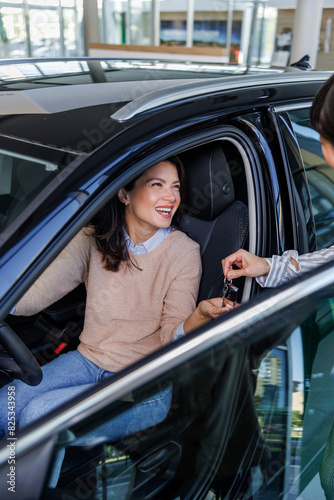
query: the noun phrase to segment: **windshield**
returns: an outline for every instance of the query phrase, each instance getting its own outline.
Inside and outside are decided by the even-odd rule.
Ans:
[[[55,164],[41,161],[41,160],[17,154],[0,149],[0,228],[1,232],[10,225],[13,221],[41,191],[58,173],[58,166]]]

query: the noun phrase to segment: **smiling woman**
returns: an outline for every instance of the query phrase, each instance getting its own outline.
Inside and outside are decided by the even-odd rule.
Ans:
[[[78,349],[62,355],[43,367],[43,380],[37,387],[28,387],[19,381],[16,385],[16,417],[20,427],[27,425],[98,382],[112,376],[118,371],[195,328],[229,310],[231,306],[221,307],[221,298],[202,301],[196,308],[198,288],[201,275],[201,263],[198,245],[182,231],[172,228],[171,224],[179,209],[184,181],[183,166],[178,157],[172,157],[150,168],[138,178],[121,189],[118,193],[97,215],[90,225],[81,231],[46,270],[17,304],[15,313],[19,315],[32,315],[44,309],[83,282],[86,286],[87,294],[85,321]],[[160,409],[158,423],[167,414],[171,399],[170,390],[152,396],[150,402]],[[125,437],[128,431],[130,414],[122,426],[119,421],[115,427],[115,439]],[[2,437],[6,434],[7,413],[1,410],[0,419]],[[144,411],[141,420],[136,412],[136,430],[145,427],[147,416]],[[0,390],[0,400],[7,398],[7,388]]]
[[[130,236],[135,243],[141,241],[148,239],[155,233],[157,227],[169,227],[171,221],[180,204],[181,199],[179,174],[176,168],[170,170],[170,163],[166,162],[161,162],[143,174],[136,184],[134,189],[128,192],[123,188],[119,193],[120,200],[127,206],[125,213],[126,223]]]
[[[120,189],[117,197],[114,197],[94,219],[92,223],[97,244],[105,262],[106,268],[114,271],[118,270],[121,262],[131,263],[131,255],[128,251],[128,246],[124,245],[126,236],[129,236],[133,246],[148,241],[160,229],[169,229],[173,219],[177,220],[180,212],[180,202],[184,195],[185,177],[183,165],[178,157],[173,157],[150,168],[139,177]],[[138,247],[134,250],[137,254]]]

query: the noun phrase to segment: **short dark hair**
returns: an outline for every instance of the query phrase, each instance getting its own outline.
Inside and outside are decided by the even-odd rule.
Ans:
[[[334,75],[332,75],[319,89],[314,98],[311,109],[310,116],[311,124],[320,135],[334,145]]]

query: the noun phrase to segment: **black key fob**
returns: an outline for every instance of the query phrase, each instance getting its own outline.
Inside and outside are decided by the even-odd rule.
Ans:
[[[228,280],[225,276],[224,281],[224,283],[222,299],[222,304],[223,308],[226,300],[227,301],[233,305],[235,305],[237,301],[237,296],[238,288],[234,285],[232,284],[232,280]]]

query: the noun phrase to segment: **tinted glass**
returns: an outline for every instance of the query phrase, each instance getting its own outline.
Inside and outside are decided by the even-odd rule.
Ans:
[[[204,498],[207,493],[212,500],[224,498],[237,499],[243,493],[259,500],[286,498],[325,498],[319,475],[324,449],[333,424],[334,410],[333,383],[334,323],[333,318],[334,290],[325,290],[298,303],[250,327],[246,326],[232,337],[221,341],[132,393],[124,400],[115,403],[66,430],[59,437],[45,498],[49,498],[51,486],[58,482],[51,498],[63,498],[64,493],[75,498],[84,491],[91,498]],[[119,421],[127,422],[127,430],[122,439],[114,438]]]
[[[254,397],[259,420],[262,430],[270,452],[271,459],[266,468],[262,470],[270,481],[270,491],[274,498],[279,498],[280,488],[281,474],[283,474],[285,466],[285,452],[289,433],[287,429],[289,410],[289,397],[288,384],[289,380],[288,371],[288,364],[287,347],[283,345],[274,349],[268,354],[264,358],[260,364]]]
[[[316,228],[317,249],[328,247],[334,243],[334,171],[325,161],[322,154],[319,134],[311,127],[309,115],[309,108],[298,110],[289,113],[290,118],[297,138],[305,168],[308,182]]]
[[[59,168],[54,164],[48,163],[43,163],[37,160],[23,156],[0,150],[0,231],[4,230],[28,205],[57,174]]]

